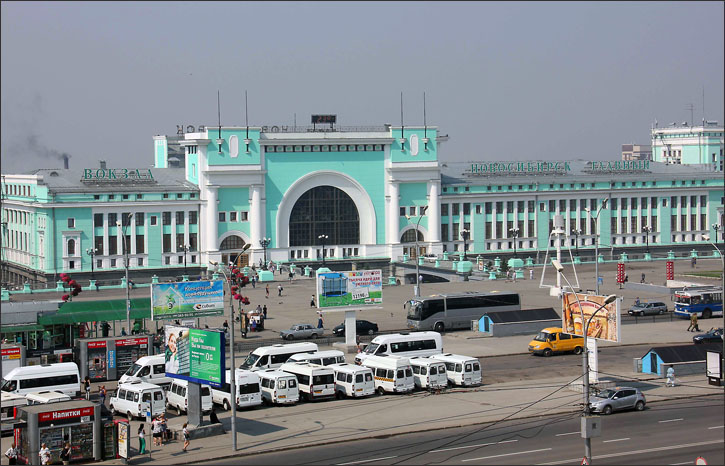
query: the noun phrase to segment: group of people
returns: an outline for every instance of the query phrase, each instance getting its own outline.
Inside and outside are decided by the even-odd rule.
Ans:
[[[264,306],[258,305],[256,309],[247,313],[243,310],[240,310],[240,315],[238,320],[240,323],[240,331],[243,338],[246,338],[247,333],[264,330],[264,322],[267,317],[268,310],[266,303]]]

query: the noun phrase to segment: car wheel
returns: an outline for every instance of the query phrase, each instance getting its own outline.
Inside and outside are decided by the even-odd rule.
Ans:
[[[110,408],[112,415],[115,416],[119,414],[117,410],[115,409],[113,405],[111,405]]]
[[[312,333],[310,338],[313,339],[317,339],[317,335],[316,333]]]
[[[710,309],[705,309],[702,313],[702,314],[701,318],[706,319],[710,318],[712,315],[712,313]]]
[[[543,356],[548,357],[552,356],[553,353],[551,349],[547,348],[542,352]]]
[[[442,333],[445,331],[445,327],[443,323],[441,322],[437,322],[434,327],[434,331],[439,332],[437,333]]]
[[[223,408],[225,411],[229,411],[231,408],[229,401],[225,399],[224,401],[223,399]]]
[[[285,336],[285,339],[289,341],[293,340],[294,339],[293,335],[289,334]]]
[[[579,346],[576,346],[574,350],[574,353],[578,355],[582,353],[583,352],[583,348]]]
[[[638,411],[643,411],[645,407],[645,403],[642,401],[638,401],[635,405],[635,409]]]
[[[660,315],[664,314],[664,310],[660,309],[659,312]]]
[[[378,395],[382,396],[385,395],[385,389],[384,391],[383,387],[378,387],[377,390]]]
[[[134,417],[130,411],[127,412],[127,417],[129,421],[131,421],[135,418]]]
[[[640,311],[638,314],[638,316],[643,317],[645,315],[644,311]]]
[[[342,391],[338,390],[336,393],[336,399],[340,400],[345,398],[345,393]]]
[[[604,415],[608,415],[612,414],[612,408],[610,405],[606,405],[603,409],[602,412]]]
[[[367,331],[368,335],[373,335],[375,333],[373,329],[372,328]]]
[[[176,412],[178,416],[181,416],[182,415],[182,411],[180,407],[178,406],[176,406]]]

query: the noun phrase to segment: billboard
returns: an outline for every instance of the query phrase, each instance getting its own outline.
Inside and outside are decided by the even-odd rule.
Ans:
[[[565,292],[562,299],[562,327],[565,333],[582,336],[584,327],[589,320],[593,313],[597,311],[606,299],[606,296],[580,294]],[[618,299],[597,312],[589,324],[587,337],[608,341],[619,342],[621,325],[620,312],[620,300]]]
[[[166,283],[151,283],[151,298],[152,320],[163,319],[176,319],[192,317],[192,318],[217,315],[222,315],[224,310],[224,301],[223,280],[218,280],[210,281],[197,281]]]
[[[359,306],[363,307],[371,305],[382,305],[382,270],[363,270],[362,271],[330,272],[317,273],[316,289],[318,308],[325,308]]]
[[[214,387],[221,388],[225,382],[225,337],[223,331],[216,331],[177,326],[165,325],[165,368],[166,376],[203,384],[208,384]]]

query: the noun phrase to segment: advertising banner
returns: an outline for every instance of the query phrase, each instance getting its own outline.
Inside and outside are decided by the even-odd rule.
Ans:
[[[562,327],[565,333],[574,335],[583,336],[584,327],[592,315],[597,312],[589,324],[587,337],[608,341],[619,342],[621,325],[620,312],[620,300],[618,299],[596,312],[605,301],[606,296],[590,295],[565,292],[562,299]]]
[[[317,274],[316,290],[318,307],[323,308],[382,305],[382,270],[363,270],[361,271],[337,272],[325,272]]]
[[[117,424],[118,430],[118,454],[120,457],[128,459],[129,457],[128,453],[129,431],[129,424],[124,422],[120,422]]]
[[[165,358],[166,376],[203,384],[207,384],[220,389],[225,383],[225,337],[223,332],[219,331],[205,330],[185,327],[165,325],[165,339],[166,345]]]
[[[171,283],[151,283],[151,292],[152,320],[167,319],[193,318],[207,316],[222,315],[224,310],[224,303],[223,280],[204,281],[177,282]]]

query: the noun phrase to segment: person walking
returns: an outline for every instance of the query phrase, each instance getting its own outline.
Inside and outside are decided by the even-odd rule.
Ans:
[[[91,382],[90,377],[86,376],[83,382],[86,395],[86,400],[90,400]]]
[[[99,389],[99,394],[101,402],[101,405],[105,405],[105,400],[107,392],[106,391],[105,385],[101,385]]]
[[[228,333],[229,329],[229,325],[228,320],[225,319],[224,323],[223,324],[223,328],[225,333]]]
[[[696,264],[696,259],[694,256],[691,260],[691,268],[695,268]]]
[[[665,385],[668,386],[674,387],[675,385],[675,371],[673,365],[670,365],[666,373],[667,380]]]
[[[642,273],[641,275],[641,279],[640,283],[645,283],[645,273]]]
[[[269,297],[269,286],[267,283],[265,289],[266,296],[267,300]]]
[[[288,273],[289,282],[291,283],[293,279],[294,275],[294,274],[291,268],[290,267],[289,275]]]
[[[688,327],[687,331],[694,331],[698,328],[697,315],[697,314],[693,312],[690,317],[690,323]]]
[[[282,295],[283,288],[281,284],[279,284],[277,288],[278,290],[278,297],[281,297]]]
[[[318,312],[318,323],[317,327],[318,329],[322,329],[323,327],[323,316],[322,312]]]
[[[268,312],[266,304],[265,304],[262,309],[262,313],[264,318],[266,319],[267,317],[267,312]]]
[[[69,442],[66,442],[61,450],[60,455],[63,465],[68,465],[70,461],[71,451],[71,447]]]
[[[160,446],[162,439],[163,429],[161,421],[160,416],[156,416],[158,417],[152,421],[152,431],[153,441],[155,446]]]
[[[532,280],[534,279],[534,269],[532,269],[534,268],[530,269],[529,274],[529,279]]]
[[[14,465],[17,464],[18,450],[15,442],[13,442],[11,446],[5,453],[5,455],[8,459],[10,465]]]
[[[310,307],[316,307],[315,300],[315,294],[311,295]]]
[[[146,447],[145,434],[145,425],[142,421],[139,426],[138,432],[139,444],[139,454],[145,454],[146,452],[145,445]]]
[[[186,452],[188,447],[190,443],[190,435],[187,427],[188,423],[184,423],[183,426],[183,436],[184,440],[183,449],[182,451]]]
[[[41,461],[41,465],[48,465],[50,464],[51,454],[49,449],[48,448],[46,443],[42,443],[41,448],[39,451],[39,457]]]
[[[637,306],[641,305],[640,304],[640,299],[641,298],[637,297],[636,296],[634,304]]]

